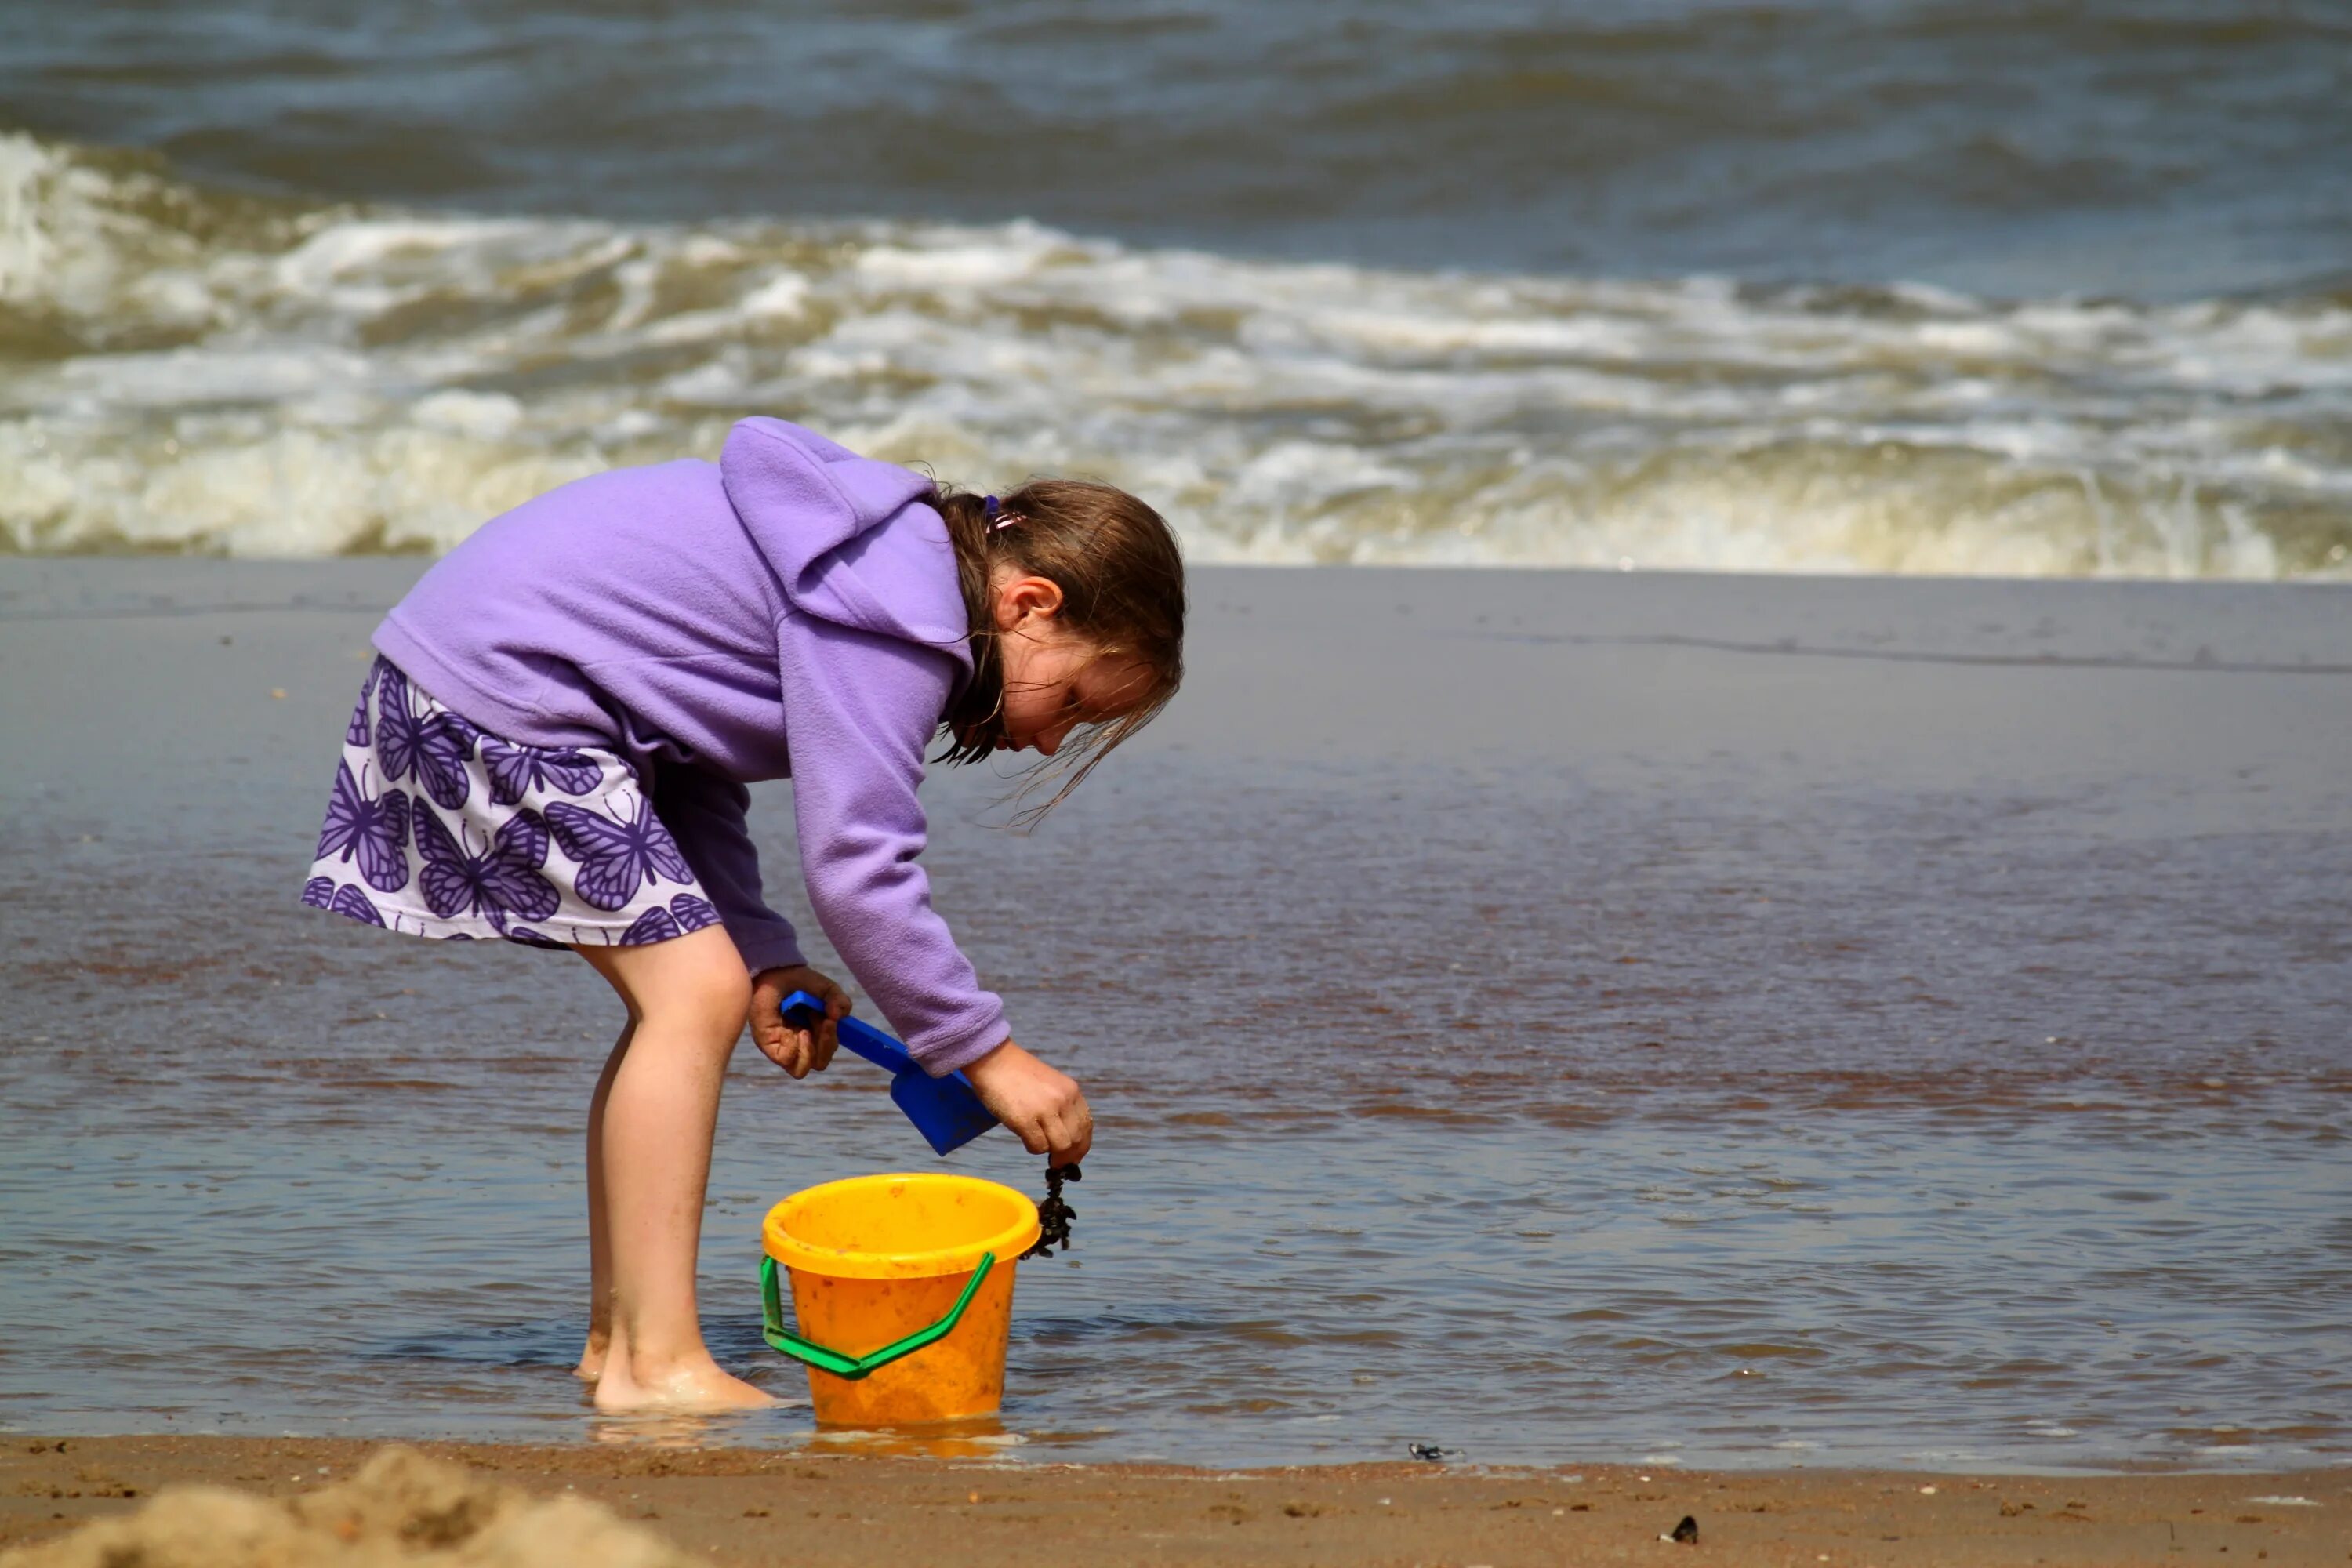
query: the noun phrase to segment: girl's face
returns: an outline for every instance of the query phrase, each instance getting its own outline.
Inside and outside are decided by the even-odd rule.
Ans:
[[[1058,618],[1062,597],[1058,585],[1043,577],[1017,577],[998,584],[999,657],[1003,678],[1003,737],[999,749],[1034,750],[1051,758],[1076,726],[1107,722],[1121,717],[1150,690],[1150,672],[1136,659],[1103,652],[1087,638],[1066,628]]]

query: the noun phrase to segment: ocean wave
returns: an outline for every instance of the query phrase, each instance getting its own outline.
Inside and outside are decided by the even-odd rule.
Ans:
[[[1166,510],[1197,561],[1564,565],[1747,571],[2268,578],[2352,576],[2352,309],[2341,294],[2147,305],[2086,298],[1991,301],[1925,287],[1759,288],[1711,278],[1654,280],[1411,272],[1129,247],[1037,226],[741,221],[669,225],[434,213],[255,197],[194,185],[152,159],[0,135],[0,547],[24,552],[180,551],[268,557],[447,549],[488,517],[544,489],[611,466],[713,452],[734,418],[761,411],[805,421],[862,449],[992,489],[1036,472],[1093,475],[1132,488]]]

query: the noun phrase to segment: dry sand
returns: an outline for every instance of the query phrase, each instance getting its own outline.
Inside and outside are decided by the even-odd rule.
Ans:
[[[350,1479],[296,1490],[282,1498],[179,1479],[157,1488],[100,1479],[110,1467],[86,1462],[74,1470],[71,1486],[52,1481],[47,1489],[82,1499],[133,1500],[153,1489],[158,1495],[129,1510],[0,1556],[12,1568],[268,1568],[331,1563],[361,1568],[395,1564],[494,1565],[564,1564],[586,1568],[675,1568],[692,1560],[652,1533],[569,1491],[538,1498],[460,1466],[402,1447],[380,1449]],[[61,1465],[72,1444],[30,1445]],[[37,1505],[42,1482],[37,1475],[28,1485]],[[331,1474],[332,1467],[311,1466],[313,1477]]]
[[[10,1440],[0,1457],[0,1568],[347,1568],[467,1564],[488,1568],[665,1568],[678,1563],[755,1564],[1164,1563],[1536,1564],[1594,1562],[1846,1564],[2153,1563],[2188,1561],[2310,1564],[2352,1562],[2352,1472],[1995,1478],[1886,1472],[1688,1473],[1622,1468],[1499,1473],[1390,1464],[1218,1473],[1165,1468],[1014,1465],[718,1448],[425,1445],[422,1452],[344,1440],[124,1437]],[[1686,1514],[1699,1524],[1695,1547],[1661,1540]]]

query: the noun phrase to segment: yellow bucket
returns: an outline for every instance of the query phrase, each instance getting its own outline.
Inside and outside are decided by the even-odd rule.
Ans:
[[[1001,1184],[948,1173],[905,1173],[849,1178],[809,1188],[773,1205],[763,1223],[763,1301],[769,1343],[807,1363],[816,1419],[824,1425],[873,1426],[953,1420],[992,1414],[1002,1400],[1016,1259],[1041,1234],[1034,1203]],[[798,1333],[783,1330],[775,1277],[779,1264],[789,1275]]]

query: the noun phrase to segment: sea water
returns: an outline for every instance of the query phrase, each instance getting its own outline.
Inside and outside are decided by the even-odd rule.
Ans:
[[[303,555],[443,550],[498,510],[611,465],[713,454],[735,417],[770,411],[982,490],[1044,470],[1108,478],[1160,504],[1197,560],[2273,579],[2352,575],[2352,194],[2347,24],[2329,5],[1808,0],[1793,4],[1154,5],[697,5],[690,16],[501,3],[334,25],[278,3],[138,13],[44,1],[20,7],[0,83],[0,548]]]
[[[2344,589],[1224,570],[1198,579],[1192,678],[1181,703],[1027,838],[990,827],[1005,780],[946,774],[928,785],[938,900],[1028,1043],[1085,1081],[1099,1120],[1069,1255],[1022,1264],[1003,1432],[1023,1456],[1239,1464],[1399,1458],[1423,1441],[1495,1463],[1885,1464],[1989,1468],[2340,1463],[2352,1439],[2345,910],[2352,783]],[[295,903],[369,627],[414,565],[19,562],[0,574],[0,1424],[16,1429],[611,1437],[568,1374],[586,1326],[581,1122],[619,1010],[586,966],[558,953],[394,938]],[[757,1226],[770,1204],[817,1181],[934,1162],[863,1063],[795,1084],[744,1047],[729,1076],[703,1247],[702,1312],[715,1352],[788,1402],[698,1440],[811,1442],[803,1373],[759,1342]],[[774,898],[803,925],[785,790],[762,787],[752,817]],[[1040,1194],[1043,1166],[997,1132],[949,1163]]]

